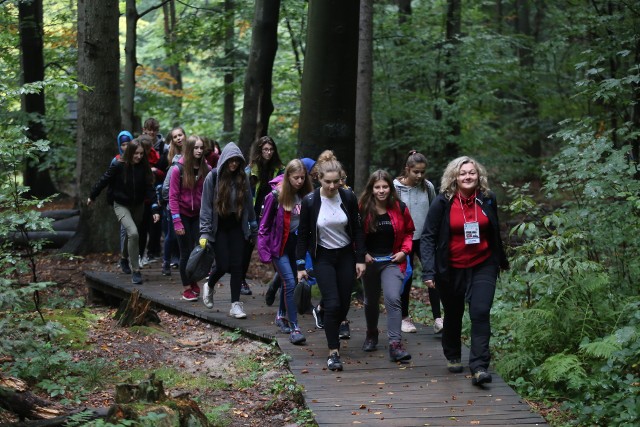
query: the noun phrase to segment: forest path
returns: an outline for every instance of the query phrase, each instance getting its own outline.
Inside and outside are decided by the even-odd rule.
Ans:
[[[129,275],[105,272],[85,272],[90,299],[125,298],[136,288],[144,298],[165,309],[190,315],[227,328],[237,329],[254,338],[269,342],[276,339],[281,350],[291,357],[290,368],[297,381],[304,389],[305,403],[313,412],[319,426],[350,426],[359,424],[367,426],[423,426],[474,425],[486,426],[511,425],[546,425],[545,420],[533,411],[497,373],[492,372],[493,382],[481,388],[472,385],[469,372],[454,375],[447,371],[446,360],[442,354],[440,336],[434,334],[432,328],[419,325],[416,334],[403,334],[406,348],[412,355],[411,363],[397,364],[389,361],[386,340],[386,316],[381,315],[379,325],[381,333],[377,352],[365,353],[360,349],[365,335],[364,309],[352,307],[349,316],[351,328],[351,340],[342,340],[341,357],[345,371],[333,373],[326,368],[327,347],[324,331],[316,329],[313,317],[309,314],[300,316],[299,323],[307,339],[304,346],[295,346],[288,342],[288,335],[279,333],[274,324],[278,298],[271,308],[263,300],[268,285],[253,282],[252,287],[253,295],[240,297],[247,315],[246,319],[229,318],[230,298],[228,276],[225,276],[216,290],[214,309],[208,309],[200,302],[181,301],[181,287],[178,273],[175,269],[170,277],[161,276],[159,262],[144,267],[143,273],[144,285],[132,285]],[[463,349],[463,361],[468,358],[468,351]]]

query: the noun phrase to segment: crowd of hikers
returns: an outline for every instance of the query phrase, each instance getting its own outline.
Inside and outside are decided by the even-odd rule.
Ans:
[[[264,299],[271,306],[279,290],[279,304],[274,324],[293,344],[302,345],[306,340],[298,322],[294,289],[303,279],[317,284],[322,299],[311,308],[316,327],[325,331],[328,349],[327,369],[341,372],[340,340],[350,338],[348,315],[355,279],[362,279],[366,330],[362,349],[368,353],[378,349],[380,300],[382,294],[387,317],[386,329],[390,361],[403,362],[412,359],[403,343],[402,334],[417,332],[408,310],[415,262],[422,263],[422,280],[428,289],[436,334],[440,334],[449,372],[462,373],[461,347],[462,319],[467,304],[472,327],[469,366],[474,386],[490,382],[489,363],[490,313],[499,271],[508,267],[500,236],[495,195],[490,191],[484,166],[466,155],[450,161],[444,172],[438,189],[426,178],[427,158],[414,150],[409,152],[401,175],[395,178],[384,169],[373,172],[360,196],[347,186],[345,169],[331,150],[323,151],[317,159],[302,158],[283,163],[274,140],[266,135],[254,142],[248,161],[233,141],[222,147],[213,139],[187,134],[181,126],[173,129],[163,139],[158,121],[151,117],[144,122],[142,134],[136,138],[126,130],[117,135],[118,152],[101,178],[94,184],[88,199],[88,206],[107,188],[107,197],[120,224],[121,257],[119,266],[135,285],[143,283],[142,266],[160,259],[165,277],[179,271],[182,287],[180,298],[212,308],[215,285],[228,272],[231,292],[230,316],[238,319],[247,318],[240,296],[253,294],[245,276],[255,247],[261,262],[271,264],[274,272]],[[194,247],[211,245],[216,259],[202,288],[187,275],[187,262]]]

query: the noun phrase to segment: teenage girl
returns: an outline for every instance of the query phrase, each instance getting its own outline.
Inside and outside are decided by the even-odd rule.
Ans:
[[[407,256],[411,254],[413,233],[415,229],[409,210],[404,203],[400,201],[393,185],[393,179],[389,173],[383,170],[377,170],[371,175],[359,201],[360,209],[364,224],[365,240],[367,251],[365,258],[367,268],[364,277],[364,301],[367,329],[363,350],[368,352],[376,350],[378,339],[379,302],[381,290],[384,296],[384,302],[387,313],[387,330],[390,360],[394,362],[410,360],[412,356],[403,348],[401,325],[402,321],[401,304],[401,295],[407,263]]]
[[[276,318],[276,324],[283,333],[290,333],[290,341],[294,344],[303,344],[306,340],[299,327],[297,319],[297,309],[294,299],[294,290],[296,283],[296,262],[295,251],[300,220],[300,209],[302,198],[313,190],[310,180],[305,167],[301,160],[293,159],[285,169],[284,176],[280,175],[271,181],[274,190],[265,197],[263,215],[260,224],[257,243],[260,260],[265,263],[272,262],[281,280],[280,306]]]
[[[183,151],[184,155],[179,160],[176,168],[170,176],[169,203],[173,225],[179,246],[180,258],[179,268],[183,288],[182,299],[189,301],[196,301],[201,290],[196,282],[188,281],[186,277],[186,266],[191,252],[197,243],[199,235],[199,217],[204,180],[210,169],[204,158],[204,142],[197,136],[192,135],[187,138]]]
[[[204,185],[200,214],[200,244],[204,249],[208,240],[214,247],[216,266],[203,290],[203,302],[209,309],[213,307],[213,287],[224,274],[230,273],[231,303],[230,316],[236,318],[247,318],[243,308],[243,303],[239,301],[242,278],[242,258],[246,245],[257,236],[258,228],[253,207],[249,179],[244,170],[245,161],[240,149],[231,141],[223,149],[216,169],[207,175]]]
[[[182,156],[182,148],[186,135],[182,127],[173,128],[169,135],[169,150],[165,152],[169,167],[167,170],[162,190],[162,199],[167,203],[164,216],[165,220],[164,227],[165,239],[163,245],[163,255],[162,274],[166,276],[171,276],[171,266],[179,264],[175,262],[176,256],[179,252],[170,209],[168,204],[171,175],[172,171],[177,167],[175,166]]]
[[[329,353],[327,360],[328,369],[341,371],[343,367],[340,357],[339,327],[342,320],[346,318],[350,305],[354,276],[360,278],[366,268],[364,238],[357,200],[352,191],[343,189],[341,185],[341,176],[342,166],[338,161],[330,160],[317,165],[321,187],[305,197],[302,202],[296,255],[299,280],[307,277],[305,257],[309,251],[314,266],[315,276],[322,295],[324,316],[324,327]]]
[[[426,157],[412,149],[408,155],[402,175],[395,179],[393,183],[400,199],[407,205],[415,226],[415,231],[413,235],[413,244],[410,256],[411,266],[415,265],[415,258],[420,259],[420,238],[430,206],[436,198],[436,192],[433,184],[425,178],[427,163]],[[412,277],[409,278],[404,287],[402,298],[402,331],[408,333],[416,333],[416,328],[409,315],[409,305]],[[434,321],[434,333],[441,333],[443,326],[443,322],[438,291],[434,288],[429,288],[428,292]]]
[[[132,274],[132,283],[140,285],[143,281],[140,271],[139,258],[139,240],[138,228],[142,221],[145,197],[153,201],[152,206],[154,211],[153,220],[158,222],[159,218],[153,185],[153,176],[143,148],[139,142],[134,140],[129,142],[122,157],[111,164],[109,168],[93,187],[87,202],[89,207],[107,185],[107,199],[112,205],[117,218],[126,231],[128,253]]]

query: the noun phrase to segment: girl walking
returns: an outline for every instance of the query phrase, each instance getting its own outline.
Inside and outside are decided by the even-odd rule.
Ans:
[[[379,332],[377,327],[379,316],[379,304],[381,289],[384,296],[384,302],[387,313],[387,334],[389,342],[389,359],[394,362],[410,360],[412,356],[403,348],[401,325],[402,321],[401,304],[401,296],[407,262],[407,257],[411,254],[413,232],[415,228],[409,211],[404,203],[400,201],[393,185],[393,180],[390,174],[382,170],[377,170],[371,175],[359,201],[362,219],[364,223],[365,241],[367,252],[365,259],[367,267],[364,277],[364,300],[367,329],[363,350],[368,352],[376,350]]]
[[[365,271],[365,247],[361,219],[356,198],[352,191],[341,188],[341,163],[330,159],[317,166],[321,186],[302,200],[296,255],[299,280],[306,278],[305,262],[306,252],[310,253],[313,262],[316,279],[322,295],[324,311],[324,327],[329,353],[327,360],[328,370],[341,371],[343,367],[339,352],[340,348],[339,327],[342,320],[346,318],[349,309],[354,277],[360,278]]]

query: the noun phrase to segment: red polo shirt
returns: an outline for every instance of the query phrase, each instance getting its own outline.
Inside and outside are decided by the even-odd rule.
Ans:
[[[481,207],[477,204],[475,194],[466,199],[458,195],[454,196],[454,200],[451,207],[450,214],[450,227],[449,262],[450,266],[454,268],[468,268],[480,264],[491,256],[488,239],[490,223],[488,217],[482,212]],[[479,223],[480,235],[480,243],[474,244],[465,244],[464,221],[468,223],[477,221]]]

